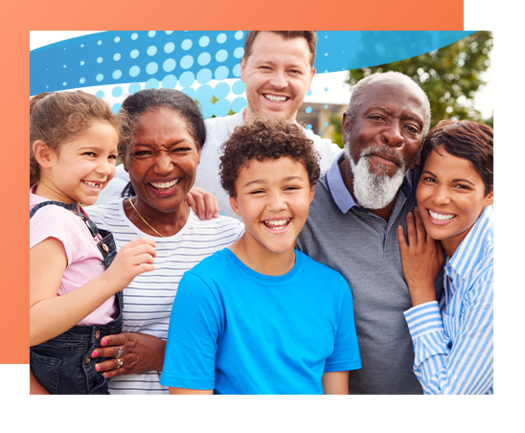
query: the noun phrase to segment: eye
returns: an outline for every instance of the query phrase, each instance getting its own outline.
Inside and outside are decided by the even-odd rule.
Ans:
[[[93,152],[84,152],[84,155],[92,157],[94,157],[97,155]]]
[[[261,194],[264,193],[264,190],[260,189],[255,190],[248,193],[251,195]]]
[[[419,133],[419,129],[410,125],[406,125],[405,127],[411,132],[416,134]]]
[[[470,190],[471,188],[469,186],[462,184],[458,184],[454,186],[458,189],[466,190]]]
[[[290,191],[299,190],[300,188],[296,186],[289,186],[285,188],[285,191]]]
[[[139,150],[141,151],[135,151],[132,155],[132,156],[137,157],[143,157],[151,154],[151,152],[149,151],[143,150]]]
[[[379,121],[383,120],[383,117],[378,115],[372,115],[368,117],[370,118],[369,119],[373,120],[377,120]]]
[[[434,183],[436,182],[434,178],[430,177],[424,177],[423,180],[427,182]]]
[[[176,153],[188,152],[192,150],[192,148],[188,147],[179,147],[172,149],[171,152]]]
[[[108,159],[115,160],[117,159],[117,155],[110,155],[108,158]]]

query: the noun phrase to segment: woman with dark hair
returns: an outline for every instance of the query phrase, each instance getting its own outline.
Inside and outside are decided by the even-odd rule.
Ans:
[[[424,143],[421,156],[423,169],[416,193],[418,207],[407,218],[408,246],[401,226],[398,231],[403,270],[414,306],[404,313],[413,340],[415,354],[414,371],[421,383],[425,394],[493,394],[493,222],[492,218],[493,190],[493,131],[487,126],[468,121],[448,121],[441,122],[431,130]],[[444,263],[444,291],[439,303],[435,298],[434,281]]]
[[[159,384],[163,361],[171,308],[182,275],[206,257],[236,241],[243,232],[242,222],[223,216],[209,220],[202,220],[191,210],[186,198],[194,182],[202,148],[206,138],[206,130],[202,115],[192,99],[179,91],[166,89],[148,89],[133,94],[125,100],[119,114],[124,119],[118,145],[125,169],[129,174],[134,196],[100,206],[90,207],[90,216],[99,228],[112,232],[118,249],[131,240],[141,237],[154,240],[156,246],[155,269],[145,278],[135,278],[124,290],[123,333],[103,337],[98,348],[91,355],[89,362],[96,363],[96,371],[111,379],[109,389],[110,394],[168,394],[168,388]]]

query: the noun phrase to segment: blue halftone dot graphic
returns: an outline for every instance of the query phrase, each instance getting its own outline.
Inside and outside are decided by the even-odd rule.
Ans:
[[[328,91],[328,87],[327,86],[324,90],[325,92]]]
[[[199,40],[199,45],[202,47],[207,47],[210,42],[210,38],[207,36],[202,36]]]
[[[152,78],[145,82],[145,89],[158,89],[160,84],[158,80],[154,78]]]
[[[120,53],[116,53],[113,57],[114,61],[119,61],[121,59],[121,55]]]
[[[225,50],[219,50],[216,54],[216,56],[215,57],[218,62],[224,62],[228,57],[228,52]]]
[[[168,35],[170,35],[174,32],[172,31],[166,31],[164,32]]]
[[[129,71],[129,75],[132,77],[135,77],[139,75],[140,73],[140,68],[137,66],[132,66]]]
[[[204,52],[199,55],[198,60],[199,65],[203,66],[207,65],[210,61],[211,60],[211,56],[208,52]]]
[[[180,62],[180,66],[184,69],[189,69],[193,65],[194,61],[193,57],[191,55],[187,55],[183,57]]]
[[[174,89],[177,84],[177,80],[175,76],[173,75],[167,75],[162,81],[162,86],[163,88]]]
[[[116,98],[120,97],[123,93],[123,91],[122,87],[118,86],[117,86],[113,88],[111,94],[112,92],[112,96]]]
[[[310,90],[305,94],[308,96],[310,96],[312,94],[312,90]]]
[[[189,50],[193,46],[193,42],[189,39],[187,39],[182,42],[181,47],[184,50]]]
[[[235,39],[240,40],[244,35],[245,34],[241,31],[237,31],[235,34]]]
[[[224,43],[227,39],[227,35],[224,33],[222,33],[217,36],[217,42],[220,44]]]
[[[131,95],[141,90],[141,85],[138,83],[133,83],[129,85],[128,89],[128,93]]]
[[[81,61],[80,64],[82,66],[86,63],[83,61]]]
[[[219,66],[215,71],[215,79],[221,81],[227,78],[229,74],[229,71],[227,67],[225,66]]]
[[[240,95],[244,93],[246,89],[246,85],[240,80],[236,80],[238,81],[235,81],[232,87],[232,90],[235,95]]]
[[[169,72],[173,71],[175,69],[176,65],[176,61],[173,59],[168,59],[163,63],[163,67],[164,71]]]
[[[65,68],[68,66],[64,65],[62,66]]]
[[[79,83],[81,84],[85,83],[85,78],[80,78]]]
[[[122,72],[119,70],[115,70],[112,75],[112,77],[116,80],[120,79],[122,76]]]
[[[166,43],[164,47],[164,51],[169,54],[170,53],[174,51],[175,47],[174,43],[170,42],[168,43]]]
[[[67,82],[63,82],[63,86],[66,86],[67,84]]]
[[[213,94],[213,88],[209,85],[205,84],[207,85],[202,85],[197,89],[196,94],[196,98],[199,102],[203,103],[208,101],[212,98]]]
[[[139,55],[139,51],[135,49],[130,52],[130,57],[134,59],[138,57]]]
[[[309,123],[306,127],[307,130],[311,130],[312,129],[312,125],[310,124]]]
[[[327,108],[330,106],[326,105],[324,107],[325,109],[329,109]]]
[[[96,92],[95,96],[97,96],[97,97],[102,99],[104,96],[104,91],[100,90]]]
[[[194,83],[195,79],[195,75],[191,71],[187,71],[183,73],[182,73],[179,78],[179,82],[182,87],[189,87]]]
[[[210,69],[204,68],[199,71],[197,75],[197,82],[201,84],[205,84],[209,82],[212,78],[212,72]]]
[[[114,42],[118,43],[119,41],[120,43],[120,36],[119,38],[118,36],[114,38]]]
[[[237,64],[233,69],[233,75],[236,77],[240,77],[241,75],[241,71],[240,64]]]
[[[232,103],[232,110],[237,113],[239,113],[242,109],[242,108],[246,107],[247,103],[246,99],[243,97],[239,97],[235,99],[234,99]]]
[[[133,33],[131,36],[132,41],[133,40],[136,40],[138,38],[138,34],[137,33]]]
[[[121,103],[116,103],[112,105],[111,109],[114,114],[118,113],[118,112],[120,109],[122,105]]]
[[[102,41],[100,39],[98,42],[98,45],[102,45]]]
[[[149,46],[147,50],[147,54],[150,56],[154,56],[157,52],[157,47],[155,46]]]
[[[230,88],[229,84],[225,82],[221,82],[216,85],[214,89],[214,96],[218,99],[222,99],[226,98],[229,94],[230,92]]]
[[[156,31],[149,31],[148,34],[149,37],[154,37],[156,35]]]
[[[312,111],[312,107],[308,106],[310,107],[308,107],[305,109],[306,113],[311,113]]]
[[[216,101],[214,105],[214,115],[218,117],[222,117],[226,116],[229,112],[231,108],[231,102],[226,99],[221,99],[217,101]]]
[[[103,58],[102,57],[98,57],[97,59],[97,63],[99,63],[99,64],[103,62]]]
[[[150,62],[146,67],[146,72],[150,75],[151,75],[155,74],[158,70],[158,64],[155,62]]]
[[[234,57],[239,59],[240,57],[241,59],[244,54],[244,49],[243,47],[239,47],[235,49],[234,53]]]
[[[208,101],[204,102],[199,102],[198,106],[202,114],[205,119],[209,119],[213,116],[214,112],[214,108],[212,103]]]
[[[193,88],[189,87],[186,87],[182,89],[181,92],[185,94],[194,100],[196,99],[196,92]],[[182,80],[178,81],[181,82]]]
[[[324,125],[326,127],[330,124],[327,122],[325,122]]]
[[[96,77],[96,81],[100,82],[101,81],[102,81],[104,77],[103,74],[98,74]]]

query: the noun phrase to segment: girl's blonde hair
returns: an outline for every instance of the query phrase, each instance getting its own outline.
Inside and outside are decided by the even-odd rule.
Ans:
[[[42,140],[52,149],[59,151],[60,146],[82,135],[95,121],[106,122],[119,131],[119,123],[107,103],[95,96],[81,91],[72,91],[74,92],[44,93],[35,96],[30,99],[30,186],[35,185],[40,179],[40,167],[33,152],[33,144],[38,140]]]

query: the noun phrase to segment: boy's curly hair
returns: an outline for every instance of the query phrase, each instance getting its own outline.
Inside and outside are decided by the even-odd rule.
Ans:
[[[282,157],[289,157],[296,162],[303,164],[308,174],[310,186],[315,185],[320,178],[319,155],[313,148],[313,141],[308,139],[300,126],[271,118],[259,118],[246,125],[237,127],[229,138],[221,147],[222,153],[220,167],[221,184],[231,197],[237,197],[235,183],[243,166],[248,167],[252,160],[262,161],[268,159],[278,159]]]

